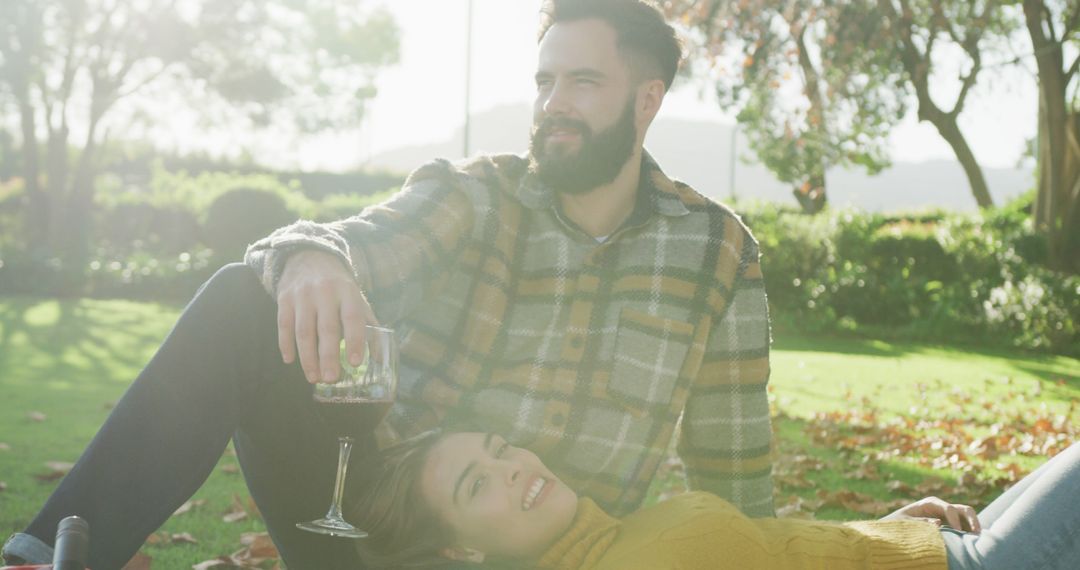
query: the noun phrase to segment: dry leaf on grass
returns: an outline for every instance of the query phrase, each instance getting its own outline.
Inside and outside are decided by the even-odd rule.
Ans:
[[[32,411],[27,413],[27,417],[30,421],[35,422],[44,422],[47,418],[46,414],[38,411]]]
[[[244,533],[241,538],[241,543],[247,547],[245,551],[251,558],[261,558],[265,559],[272,558],[278,558],[279,554],[277,549],[272,540],[266,532],[258,533]]]
[[[241,542],[245,547],[227,556],[221,556],[193,566],[193,570],[222,570],[245,569],[280,569],[279,555],[277,550],[267,533],[244,533],[241,537]]]
[[[173,514],[173,516],[177,516],[182,515],[196,508],[200,507],[206,503],[205,499],[188,500],[178,508]]]
[[[148,536],[144,542],[145,545],[157,545],[163,543],[168,537],[167,533],[161,532],[159,533],[154,533]]]
[[[243,502],[238,495],[234,495],[232,499],[232,503],[229,511],[223,516],[223,521],[227,523],[231,523],[246,519],[248,515]]]
[[[178,533],[170,535],[170,540],[172,544],[198,544],[198,541],[189,533]]]
[[[0,481],[0,492],[6,491],[7,487],[7,486],[6,482]]]
[[[221,471],[230,474],[236,474],[240,472],[240,470],[238,466],[234,464],[225,464],[220,469]]]
[[[137,552],[124,566],[122,570],[151,570],[152,557],[141,552]]]
[[[72,468],[74,464],[69,462],[52,461],[44,463],[48,471],[34,475],[34,478],[41,482],[51,482],[63,478]]]
[[[9,444],[1,442],[0,443],[0,451],[10,451],[11,448]]]
[[[243,568],[232,560],[232,558],[228,556],[223,556],[215,559],[202,562],[193,566],[191,570],[230,570]]]

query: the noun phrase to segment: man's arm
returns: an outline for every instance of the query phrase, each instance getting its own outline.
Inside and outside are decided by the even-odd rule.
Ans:
[[[335,381],[339,372],[338,357],[340,340],[344,337],[351,360],[362,354],[364,325],[380,321],[390,324],[398,320],[425,295],[432,282],[451,267],[472,229],[473,205],[462,185],[456,183],[446,163],[436,163],[414,173],[401,192],[383,204],[366,209],[359,215],[345,220],[324,224],[303,221],[280,229],[249,247],[245,260],[261,276],[264,286],[278,301],[278,342],[284,361],[291,362],[297,355],[309,381]]]
[[[711,492],[733,503],[749,516],[774,516],[771,469],[771,427],[766,388],[769,375],[769,330],[766,298],[758,257],[758,246],[744,229],[741,242],[733,244],[739,253],[738,268],[731,286],[730,296],[717,321],[713,321],[702,366],[689,395],[682,421],[678,451],[685,463],[691,488]]]

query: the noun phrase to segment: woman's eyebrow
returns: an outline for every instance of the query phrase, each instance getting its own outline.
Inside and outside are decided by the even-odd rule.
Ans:
[[[458,478],[455,484],[453,495],[453,501],[456,506],[459,502],[459,492],[462,485],[469,475],[477,465],[477,461],[470,461],[468,465]],[[495,433],[487,432],[483,442],[483,449],[486,453],[489,449]]]

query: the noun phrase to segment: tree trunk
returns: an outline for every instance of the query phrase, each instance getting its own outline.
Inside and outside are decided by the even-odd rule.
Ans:
[[[24,229],[27,249],[31,251],[44,250],[48,245],[48,225],[50,205],[49,197],[40,184],[40,167],[38,143],[36,133],[36,124],[33,107],[29,103],[29,93],[19,95],[19,106],[22,141],[22,174],[28,198]]]
[[[1070,78],[1065,69],[1063,45],[1052,32],[1053,22],[1044,20],[1048,12],[1044,2],[1037,0],[1024,0],[1023,5],[1026,25],[1033,45],[1038,72],[1040,100],[1038,166],[1039,185],[1033,216],[1037,230],[1047,237],[1048,263],[1054,269],[1077,272],[1080,268],[1080,257],[1077,253],[1080,216],[1077,211],[1080,198],[1080,115],[1069,112],[1067,102],[1067,86]]]
[[[936,127],[939,133],[951,147],[964,170],[969,182],[972,193],[979,207],[983,209],[993,207],[993,200],[988,190],[988,186],[983,173],[972,151],[958,125],[955,116],[942,113],[928,120]]]

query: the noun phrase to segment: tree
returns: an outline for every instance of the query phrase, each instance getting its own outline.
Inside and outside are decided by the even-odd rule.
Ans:
[[[1031,39],[1039,80],[1039,131],[1037,147],[1038,187],[1033,216],[1036,228],[1047,238],[1048,263],[1056,269],[1075,272],[1080,271],[1080,82],[1077,78],[1080,66],[1080,4],[1038,0],[1023,0],[1023,9],[1027,31]],[[1067,49],[1072,46],[1071,63],[1066,57]]]
[[[721,53],[734,47],[746,61],[742,73],[720,77],[721,89],[748,90],[752,95],[737,103],[744,106],[740,121],[761,136],[754,147],[769,150],[760,158],[783,180],[791,168],[813,181],[824,170],[814,164],[820,160],[824,165],[861,164],[873,173],[888,165],[885,139],[912,102],[920,120],[930,122],[952,148],[967,175],[973,196],[980,207],[993,206],[985,178],[957,122],[982,69],[984,53],[993,49],[993,41],[1006,37],[1016,25],[1003,9],[1004,0],[789,0],[779,3],[769,0],[689,2],[671,1],[675,12],[700,33],[709,49]],[[944,75],[940,62],[950,56],[962,60],[955,97],[948,109],[939,103],[931,89]],[[804,104],[792,110],[779,105],[785,85],[795,79]],[[765,128],[747,122],[765,123]]]
[[[983,57],[987,41],[1008,36],[1013,24],[1003,9],[1006,0],[875,0],[882,16],[882,35],[888,47],[901,62],[907,80],[917,99],[917,111],[920,121],[929,121],[952,148],[968,179],[974,198],[981,209],[994,206],[982,170],[958,124],[958,119],[983,67]],[[935,63],[950,46],[953,52],[966,58],[958,79],[959,89],[950,109],[946,110],[936,102],[931,92]]]
[[[377,68],[397,60],[397,30],[386,11],[362,12],[355,1],[337,0],[187,0],[6,0],[0,14],[0,102],[7,101],[17,119],[27,200],[25,223],[27,245],[45,255],[61,257],[77,273],[86,255],[95,176],[103,148],[118,128],[117,102],[136,99],[150,87],[177,93],[206,93],[194,111],[202,113],[218,106],[261,126],[288,124],[300,132],[351,125],[360,119],[363,101],[373,96],[372,77]]]
[[[826,203],[826,170],[833,166],[857,165],[874,174],[890,164],[885,141],[890,129],[903,117],[907,102],[897,95],[889,68],[895,64],[879,51],[853,48],[861,43],[873,41],[874,26],[867,14],[840,0],[795,0],[783,3],[767,0],[750,0],[739,2],[668,2],[668,13],[692,27],[716,76],[716,90],[721,106],[740,109],[737,118],[759,160],[783,182],[795,184],[794,193],[806,212],[815,213]]]

